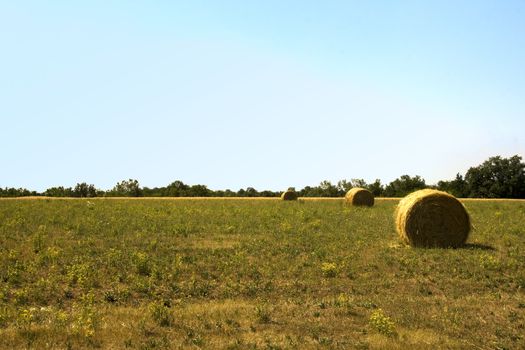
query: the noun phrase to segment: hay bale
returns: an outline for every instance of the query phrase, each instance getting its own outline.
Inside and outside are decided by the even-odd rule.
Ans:
[[[457,247],[462,245],[466,242],[471,228],[469,216],[464,206],[453,196],[445,192],[429,189],[425,189],[411,193],[400,201],[396,210],[396,224],[398,233],[401,239],[412,246],[423,247]]]
[[[348,191],[345,197],[345,203],[350,204],[356,206],[374,206],[374,196],[369,190],[361,188],[355,187]]]
[[[282,193],[281,198],[283,200],[288,200],[286,201],[293,200],[297,200],[298,196],[296,192],[290,189]]]

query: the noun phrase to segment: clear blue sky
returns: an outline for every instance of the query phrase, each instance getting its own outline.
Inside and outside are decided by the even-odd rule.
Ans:
[[[71,186],[84,181],[106,190],[122,179],[135,178],[145,187],[164,186],[178,179],[190,184],[204,184],[213,189],[237,189],[252,186],[260,190],[317,185],[320,181],[359,178],[389,182],[403,174],[422,175],[429,183],[451,178],[493,155],[525,155],[525,1],[209,1],[0,1],[0,187],[23,187],[39,190],[58,185]]]

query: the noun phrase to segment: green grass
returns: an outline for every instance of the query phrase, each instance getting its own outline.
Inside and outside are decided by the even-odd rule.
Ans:
[[[42,200],[0,200],[0,348],[68,349],[89,348],[169,349],[174,348],[277,349],[408,349],[448,348],[509,349],[525,348],[525,201],[465,201],[474,226],[467,249],[413,249],[400,244],[394,229],[393,214],[397,201],[377,200],[374,208],[345,208],[341,200],[285,202],[277,200],[130,200],[122,199]]]

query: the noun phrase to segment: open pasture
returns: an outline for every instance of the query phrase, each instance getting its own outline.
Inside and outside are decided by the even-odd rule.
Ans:
[[[433,349],[437,348],[512,349],[525,348],[525,201],[464,201],[473,225],[467,246],[459,249],[427,249],[411,248],[401,244],[395,229],[393,214],[397,201],[376,199],[374,207],[346,207],[342,200],[303,200],[288,202],[278,200],[196,199],[16,199],[0,201],[0,348],[68,349],[91,348],[168,349],[188,348],[261,349]]]

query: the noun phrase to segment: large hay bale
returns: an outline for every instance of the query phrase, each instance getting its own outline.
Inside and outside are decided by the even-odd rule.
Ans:
[[[361,188],[355,187],[348,191],[345,197],[345,202],[352,205],[359,206],[374,206],[374,196],[369,190]]]
[[[424,189],[412,193],[408,195],[399,202],[396,212],[396,224],[398,233],[401,239],[412,246],[423,247],[457,247],[462,245],[466,242],[471,228],[469,216],[464,206],[453,196],[445,192],[429,189]]]
[[[296,192],[290,189],[282,193],[281,198],[283,200],[297,200],[298,196]]]

